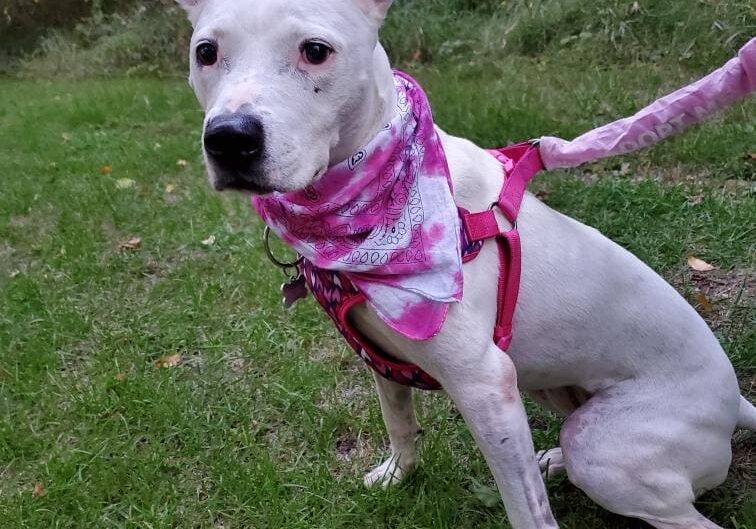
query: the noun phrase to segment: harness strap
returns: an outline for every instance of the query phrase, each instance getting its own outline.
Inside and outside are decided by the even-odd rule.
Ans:
[[[519,293],[521,274],[521,243],[517,225],[517,220],[526,188],[534,176],[544,168],[537,145],[529,143],[521,143],[495,151],[489,151],[502,162],[507,170],[511,166],[497,202],[487,211],[463,214],[462,220],[466,234],[471,242],[495,238],[497,244],[500,262],[497,295],[497,316],[493,335],[494,341],[501,350],[506,351],[511,344],[513,333],[513,319]],[[499,228],[493,207],[498,207],[513,227],[503,231]]]

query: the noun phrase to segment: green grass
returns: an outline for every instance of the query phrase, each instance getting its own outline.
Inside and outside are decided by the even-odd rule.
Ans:
[[[78,81],[22,81],[0,78],[0,92],[19,96],[0,100],[0,463],[0,528],[219,528],[502,528],[506,520],[489,472],[456,410],[444,395],[422,394],[417,403],[423,428],[421,467],[406,484],[392,490],[364,490],[360,476],[386,455],[386,437],[369,375],[310,300],[288,314],[279,307],[278,285],[283,278],[265,261],[260,244],[260,225],[240,196],[217,196],[207,187],[199,155],[200,112],[184,81],[131,78]],[[706,292],[714,305],[704,312],[733,360],[747,392],[756,374],[756,313],[753,285],[756,249],[756,195],[753,163],[745,155],[756,152],[753,100],[680,137],[644,153],[594,164],[578,171],[542,175],[533,186],[554,207],[599,228],[653,266],[695,303],[697,291]],[[409,68],[427,87],[440,124],[449,131],[491,146],[544,134],[570,136],[626,113],[717,65],[678,63],[677,58],[649,61],[565,58],[561,50],[491,59],[467,57],[461,47],[450,58]],[[698,508],[727,528],[756,527],[756,475],[753,436],[736,441],[736,461],[726,484],[703,498]],[[562,527],[578,529],[641,527],[598,508],[564,479],[548,484],[552,505]],[[529,404],[537,448],[555,445],[559,424],[557,419]],[[715,264],[719,270],[705,276],[688,272],[685,258],[693,254]],[[156,359],[181,353],[181,365],[159,370]],[[120,250],[119,241],[141,237],[139,250]],[[42,498],[32,495],[35,481],[45,486]],[[201,243],[214,234],[214,246]]]

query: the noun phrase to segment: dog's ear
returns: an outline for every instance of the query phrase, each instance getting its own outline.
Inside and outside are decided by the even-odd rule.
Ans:
[[[390,7],[394,0],[356,0],[357,4],[366,15],[374,22],[378,25],[382,24]]]
[[[186,12],[190,21],[194,26],[199,16],[200,12],[202,8],[205,3],[205,0],[175,0]]]

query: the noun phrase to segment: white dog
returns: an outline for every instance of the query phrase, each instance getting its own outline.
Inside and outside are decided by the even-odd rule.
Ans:
[[[737,426],[756,430],[756,409],[740,396],[734,369],[710,329],[685,300],[650,268],[592,228],[559,214],[528,194],[519,221],[523,250],[523,270],[514,341],[506,354],[490,340],[496,311],[497,252],[494,243],[484,245],[480,256],[464,266],[465,293],[461,302],[453,305],[440,335],[427,341],[412,341],[391,330],[365,304],[354,308],[351,316],[360,331],[383,349],[417,365],[441,382],[464,416],[497,481],[511,525],[516,529],[556,527],[541,474],[565,471],[572,482],[603,507],[618,514],[639,518],[660,529],[718,528],[692,505],[697,495],[724,482],[731,460],[731,437]],[[392,0],[180,0],[194,27],[190,57],[192,86],[206,114],[205,126],[233,128],[236,134],[206,137],[205,151],[211,184],[218,190],[235,189],[260,194],[301,189],[321,177],[329,167],[359,151],[393,116],[397,95],[386,54],[378,42],[378,32]],[[484,210],[499,196],[502,166],[471,142],[439,132],[453,180],[455,203],[471,211]],[[391,442],[392,458],[366,476],[366,484],[390,484],[415,465],[416,424],[410,389],[376,377],[381,406]],[[560,438],[561,446],[536,457],[520,391],[566,417]]]

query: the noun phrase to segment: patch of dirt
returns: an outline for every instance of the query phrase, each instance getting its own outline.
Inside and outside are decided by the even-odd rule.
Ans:
[[[346,354],[339,354],[337,361],[332,360],[331,363],[338,363],[340,367],[340,375],[337,386],[333,389],[323,388],[315,405],[320,409],[329,410],[340,408],[347,408],[351,413],[356,415],[366,413],[368,405],[372,405],[378,401],[373,382],[367,367],[350,349]]]
[[[315,362],[339,365],[345,365],[350,363],[356,356],[353,350],[347,346],[342,336],[337,333],[334,328],[331,333],[321,335],[317,341],[309,349],[309,359]]]
[[[708,272],[698,272],[686,270],[670,280],[671,284],[685,296],[712,328],[716,330],[724,323],[730,320],[733,309],[737,307],[756,307],[756,271],[749,269],[737,269],[728,271],[716,269]]]
[[[570,174],[579,180],[586,183],[593,183],[610,178],[629,178],[632,182],[654,181],[669,185],[684,185],[696,189],[703,189],[708,194],[739,194],[756,191],[756,182],[742,179],[724,179],[720,176],[713,175],[710,171],[680,165],[669,167],[661,167],[648,163],[630,163],[615,159],[608,159],[585,165],[581,168],[570,170]]]
[[[331,475],[337,480],[346,479],[352,480],[356,475],[360,475],[368,471],[372,466],[377,464],[380,458],[378,454],[383,448],[376,447],[363,432],[355,433],[350,429],[342,432],[337,435],[334,447],[335,456],[340,465],[333,466],[330,470]]]
[[[752,432],[737,432],[733,440],[733,459],[730,471],[730,478],[735,479],[749,490],[756,490],[756,433]]]
[[[18,270],[14,266],[13,260],[12,258],[16,252],[14,248],[6,244],[0,244],[0,271],[4,275],[11,276],[16,274]]]
[[[336,440],[335,447],[337,460],[342,461],[350,461],[357,451],[358,439],[350,432],[342,435]]]
[[[59,357],[58,370],[62,378],[74,381],[79,384],[86,386],[90,385],[91,381],[89,373],[92,367],[93,357],[96,351],[96,347],[94,343],[87,341],[79,341],[64,347],[57,351],[57,356]],[[61,409],[68,409],[71,404],[68,400],[64,399],[60,403]]]

